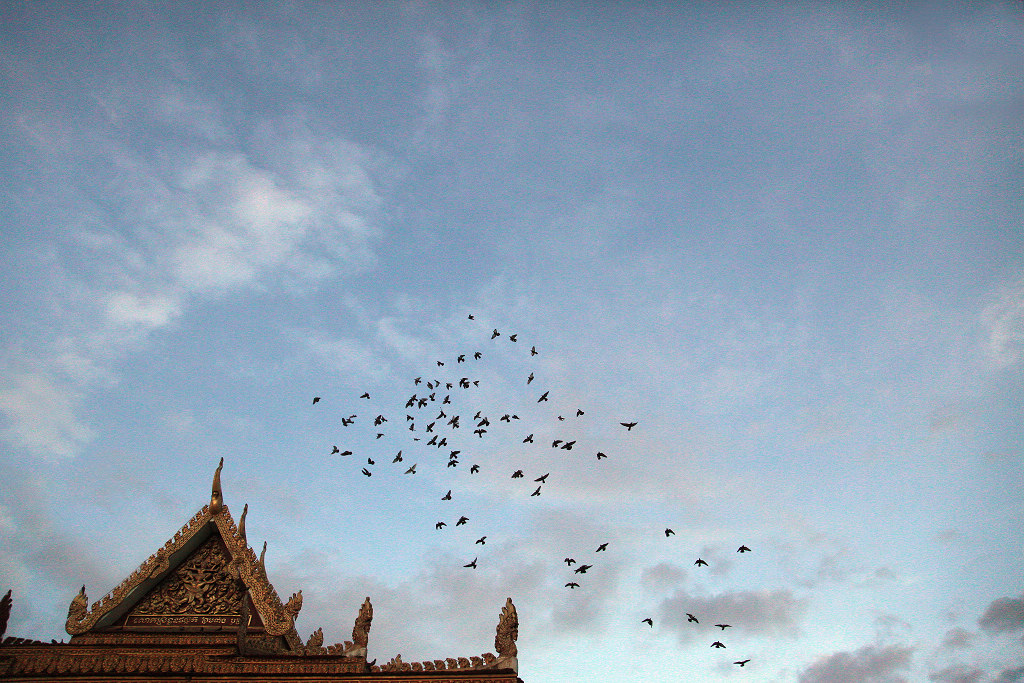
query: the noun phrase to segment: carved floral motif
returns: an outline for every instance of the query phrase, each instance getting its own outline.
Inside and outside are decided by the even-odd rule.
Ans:
[[[211,538],[135,607],[133,615],[239,615],[244,592],[241,586],[230,577],[226,570],[228,560],[216,538]]]

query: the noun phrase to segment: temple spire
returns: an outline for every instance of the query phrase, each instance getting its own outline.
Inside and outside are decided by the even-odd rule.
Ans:
[[[219,464],[215,472],[213,480],[211,496],[211,501],[209,506],[209,510],[212,515],[217,515],[223,509],[223,499],[221,487],[220,477],[223,466],[223,457],[221,457]]]

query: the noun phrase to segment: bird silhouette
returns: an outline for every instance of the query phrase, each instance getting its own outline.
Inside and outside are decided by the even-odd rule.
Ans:
[[[527,385],[529,385],[534,379],[534,374],[535,373],[531,372],[527,379]]]
[[[538,486],[536,490],[532,493],[531,492],[531,497],[534,496],[539,496],[541,491],[541,486]]]
[[[367,392],[365,392],[359,397],[365,399],[369,399],[370,397],[369,393]]]
[[[509,336],[509,340],[512,342],[516,342],[517,340],[517,334],[513,334]]]
[[[335,444],[332,449],[331,454],[335,454],[340,453],[340,450]]]
[[[739,661],[735,661],[734,664],[744,668],[745,664],[752,660],[749,659]]]
[[[486,536],[484,536],[479,539],[477,539],[475,543],[478,544],[484,545],[485,543]]]
[[[597,552],[606,551],[608,544],[607,542],[599,545],[595,552]]]
[[[549,391],[545,391],[540,397],[537,402],[541,402],[548,401],[548,399]]]
[[[621,425],[626,427],[627,431],[631,431],[632,428],[638,424],[638,423],[634,421],[635,422],[620,422]]]
[[[524,475],[522,471],[523,470],[517,470],[512,474],[511,478],[522,478]]]
[[[468,317],[469,320],[475,320],[475,318],[473,314],[469,314]]]
[[[554,439],[552,443],[552,448],[558,448],[560,444],[564,442],[560,439]]]
[[[722,643],[720,641],[716,641],[710,645],[712,646],[710,647],[717,648],[725,648],[726,646]]]
[[[534,356],[538,354],[538,353],[535,346],[532,346],[531,349],[531,356]]]
[[[471,466],[470,471],[472,473],[478,473],[479,471],[479,464],[475,464]]]
[[[603,458],[607,458],[607,455],[602,452],[597,452],[597,459],[599,460]]]
[[[345,456],[352,455],[352,451],[348,450],[345,450],[340,453],[341,456]]]
[[[367,462],[370,465],[374,465],[375,463],[375,461],[368,457]]]
[[[314,405],[320,401],[321,399],[322,398],[318,396],[314,396],[312,400],[312,404],[314,404]]]
[[[464,516],[460,516],[459,520],[456,522],[456,526],[463,525],[464,525],[468,522],[468,518]]]
[[[700,558],[699,558],[695,561],[694,565],[699,566],[708,566],[707,562]]]
[[[651,618],[647,618],[642,620],[642,623],[646,623],[650,625],[649,626],[653,627],[653,619]]]
[[[452,492],[450,489],[447,493],[441,500],[445,501],[447,500],[451,500],[452,498]]]
[[[533,436],[534,436],[531,432],[527,437],[523,439],[523,443],[533,443]]]
[[[547,473],[539,477],[534,480],[535,482],[544,483],[545,483],[550,473]]]
[[[561,449],[566,450],[572,450],[573,447],[576,442],[574,439],[573,441],[569,441],[565,443],[561,446]]]
[[[405,474],[415,474],[416,464],[413,464],[412,466],[405,471]]]
[[[665,531],[665,536],[668,537],[672,535],[675,535],[675,532],[670,528],[666,528]]]
[[[575,582],[570,582],[565,584],[565,587],[567,587],[571,589],[579,588],[579,584]]]
[[[581,416],[585,414],[583,410],[579,409],[577,409],[576,414],[577,417]]]
[[[567,556],[564,560],[564,562],[568,565],[566,566],[571,566],[572,564],[576,563],[576,560],[572,558],[568,557]]]
[[[475,359],[479,360],[482,356],[482,353],[480,352],[475,352],[474,355],[474,359]]]
[[[393,460],[393,463],[397,463],[403,461],[402,452],[400,449]]]
[[[715,626],[721,628],[723,631],[731,626],[730,624],[715,624]]]
[[[578,568],[574,570],[574,573],[582,574],[587,572],[593,565],[582,564]]]
[[[500,334],[497,329],[494,329],[491,336],[491,339],[493,339],[499,336],[500,336]]]
[[[447,526],[445,522],[441,521],[440,521],[435,524],[435,529],[439,530],[446,526]]]
[[[362,468],[362,472],[365,476],[370,477],[372,473],[368,470],[366,468]]]
[[[689,613],[686,613],[687,617],[687,622],[699,623],[699,620],[693,615]]]
[[[740,553],[750,552],[751,551],[747,546],[743,545],[742,545],[738,548],[737,552]]]
[[[465,568],[477,568],[477,559],[479,558],[473,558],[475,559],[471,562],[467,564],[463,565]]]

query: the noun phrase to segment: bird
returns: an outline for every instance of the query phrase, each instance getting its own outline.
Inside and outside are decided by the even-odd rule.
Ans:
[[[511,478],[522,478],[524,475],[522,471],[523,470],[517,470],[513,473]]]
[[[366,468],[362,468],[362,472],[365,476],[370,477],[372,473],[368,470]]]
[[[523,443],[533,443],[533,436],[534,436],[531,432],[527,437],[523,439]]]
[[[412,466],[405,471],[405,474],[415,474],[416,464],[413,464]]]
[[[497,329],[494,329],[491,336],[491,339],[493,339],[499,336],[500,336],[500,334]]]
[[[700,558],[698,558],[694,563],[694,565],[699,566],[708,566],[707,562]]]
[[[597,459],[599,460],[603,458],[607,458],[607,455],[602,452],[597,452]]]
[[[321,399],[322,398],[318,396],[314,396],[312,402],[314,405],[320,401]]]
[[[642,620],[642,623],[646,623],[650,625],[649,626],[653,627],[653,619],[651,618],[647,618]]]
[[[560,439],[554,439],[552,443],[552,448],[558,448],[560,444],[564,442]]]
[[[527,384],[529,385],[534,379],[534,374],[535,373],[531,372],[527,379]]]
[[[735,661],[734,664],[740,666],[740,667],[744,667],[746,663],[747,663],[751,660],[749,659],[739,661]]]
[[[635,422],[620,422],[621,425],[626,427],[627,431],[631,431],[632,428],[638,424],[638,423],[634,421]]]
[[[751,551],[747,546],[743,545],[742,545],[738,548],[737,552],[740,553],[750,552]]]
[[[545,391],[540,397],[537,402],[541,402],[548,401],[548,397],[549,391]]]
[[[375,463],[375,462],[372,458],[368,458],[366,462],[370,465],[374,465]]]
[[[468,317],[469,320],[475,320],[475,318],[473,314],[469,314]]]
[[[468,522],[468,518],[464,516],[460,516],[459,520],[456,522],[456,526],[463,525],[464,525]]]
[[[466,568],[472,568],[476,569],[477,565],[476,563],[478,558],[473,558],[475,559],[471,562],[465,565],[462,565]]]
[[[352,451],[348,450],[345,450],[340,453],[341,456],[345,456],[352,455]]]
[[[484,545],[485,543],[486,536],[484,536],[479,539],[477,539],[475,543],[478,544]]]
[[[689,613],[686,613],[687,617],[687,622],[699,623],[699,620],[693,615]]]
[[[715,624],[715,626],[720,628],[724,631],[727,628],[731,626],[732,625],[726,624]]]
[[[465,361],[465,354],[460,354],[457,358],[457,362],[460,363],[464,363]]]
[[[532,346],[531,349],[531,356],[534,356],[538,354],[538,353],[535,346]]]
[[[675,535],[675,532],[670,528],[666,528],[665,531],[665,536],[668,537],[672,535]]]
[[[369,393],[367,392],[365,392],[359,397],[365,399],[369,399],[370,397]]]
[[[332,449],[331,454],[335,454],[340,453],[340,450],[335,444]]]
[[[561,447],[561,449],[568,450],[572,450],[573,445],[577,442],[574,439],[573,441],[569,441],[564,443]]]
[[[452,498],[452,492],[450,489],[447,493],[441,500],[451,500]]]
[[[402,455],[402,451],[400,449],[393,460],[393,463],[401,462],[403,459]]]
[[[517,340],[517,334],[513,334],[509,336],[509,340],[512,342],[516,342]]]
[[[531,496],[540,496],[541,486],[538,486],[536,490],[532,493],[531,492]]]
[[[546,482],[546,480],[550,473],[547,473],[539,477],[534,480],[535,482],[544,483]]]
[[[726,646],[722,643],[720,641],[716,641],[710,645],[712,646],[710,647],[717,648],[725,648]]]
[[[475,464],[471,466],[470,471],[472,473],[478,473],[479,471],[479,464]]]
[[[606,551],[608,544],[607,542],[599,545],[595,552],[597,552]]]
[[[474,353],[474,359],[475,359],[479,360],[482,356],[482,353],[478,351]]]
[[[588,569],[592,568],[593,565],[582,564],[578,568],[574,570],[574,573],[586,573]]]
[[[445,522],[441,521],[440,521],[435,524],[435,529],[439,530],[446,526],[447,526]]]
[[[567,557],[563,561],[568,565],[566,566],[570,566],[576,562],[577,561],[573,558]]]
[[[577,409],[576,414],[577,417],[581,416],[585,414],[583,410],[579,409]]]
[[[571,589],[579,588],[579,584],[575,582],[570,582],[565,584],[565,587],[567,587]]]

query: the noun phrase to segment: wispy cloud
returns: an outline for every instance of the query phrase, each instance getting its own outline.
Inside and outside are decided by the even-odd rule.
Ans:
[[[906,671],[911,664],[914,648],[909,646],[895,645],[879,646],[869,645],[852,652],[837,652],[819,659],[801,672],[798,679],[800,683],[900,683],[908,679],[900,673]]]

